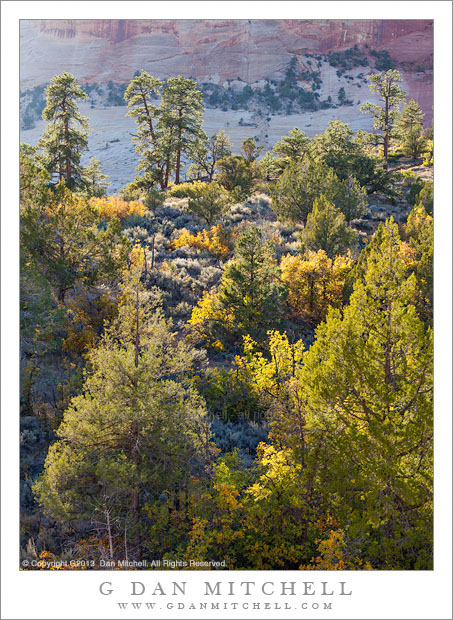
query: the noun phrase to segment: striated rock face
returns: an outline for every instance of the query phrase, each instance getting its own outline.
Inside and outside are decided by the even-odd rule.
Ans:
[[[89,82],[111,80],[128,82],[136,70],[142,68],[163,79],[177,74],[203,81],[212,80],[217,83],[239,77],[248,83],[281,75],[292,56],[305,53],[326,53],[330,51],[342,51],[356,44],[370,46],[363,50],[386,50],[404,67],[404,63],[421,63],[428,69],[423,79],[411,78],[405,81],[417,93],[426,112],[431,112],[432,100],[432,86],[433,26],[432,20],[21,20],[21,87],[25,89],[46,82],[55,74],[64,70],[73,72],[78,79]]]

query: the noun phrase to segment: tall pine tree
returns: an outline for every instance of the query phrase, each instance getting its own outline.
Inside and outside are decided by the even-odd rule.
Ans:
[[[80,114],[76,101],[85,100],[89,97],[78,85],[75,78],[72,74],[66,72],[53,77],[50,84],[45,91],[47,99],[42,115],[44,120],[49,122],[38,144],[43,153],[43,159],[52,179],[56,178],[56,182],[64,181],[68,189],[78,189],[82,184],[81,155],[87,149],[89,128],[88,119]]]

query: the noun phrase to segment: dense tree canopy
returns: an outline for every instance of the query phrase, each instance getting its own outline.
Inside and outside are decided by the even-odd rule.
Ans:
[[[423,116],[416,102],[408,103],[397,123],[397,107],[403,97],[396,70],[370,76],[381,105],[365,107],[374,114],[377,136],[353,131],[337,119],[311,139],[296,127],[266,152],[259,145],[264,134],[234,136],[235,148],[223,129],[208,139],[202,128],[202,91],[220,96],[215,84],[201,85],[180,76],[165,81],[138,70],[124,92],[129,115],[136,123],[133,141],[140,159],[138,176],[117,194],[106,195],[108,184],[97,159],[81,167],[88,127],[74,103],[85,94],[68,73],[54,78],[47,90],[47,128],[38,146],[20,145],[21,284],[21,556],[26,559],[92,559],[97,569],[101,560],[226,560],[226,569],[323,570],[428,570],[432,568],[432,450],[433,196],[429,144],[423,167],[408,158],[418,156],[424,140]],[[300,96],[324,106],[312,92],[292,96],[295,79],[311,79],[314,91],[320,87],[317,70],[305,71],[295,56],[278,88],[268,81],[265,92],[281,92],[296,110]],[[247,84],[243,90],[223,89],[227,96],[253,102],[245,127],[272,121],[261,114],[259,95]],[[379,67],[391,61],[378,57]]]

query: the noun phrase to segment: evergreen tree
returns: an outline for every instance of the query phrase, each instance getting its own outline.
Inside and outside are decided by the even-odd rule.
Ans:
[[[232,314],[237,335],[250,334],[257,339],[263,338],[268,330],[279,325],[281,321],[281,305],[284,295],[284,288],[279,279],[279,270],[273,257],[274,253],[273,245],[268,241],[263,243],[261,233],[258,228],[251,226],[236,241],[234,259],[226,266],[219,289],[217,300],[218,307]]]
[[[165,183],[168,184],[169,158],[174,159],[175,179],[176,185],[180,180],[180,172],[182,165],[182,155],[189,155],[200,141],[205,141],[206,137],[201,127],[203,110],[202,101],[203,96],[196,86],[195,81],[178,76],[167,81],[162,97],[159,126],[163,134],[163,141],[167,154],[166,174]]]
[[[271,154],[270,152],[266,152],[262,158],[259,163],[261,174],[260,176],[264,177],[268,181],[277,176],[281,169],[280,163],[278,159]]]
[[[357,233],[348,227],[343,214],[330,202],[321,193],[320,197],[315,199],[312,212],[308,216],[306,225],[301,234],[302,242],[306,249],[314,251],[324,250],[329,258],[334,258],[336,255],[343,254],[357,243]]]
[[[202,108],[202,94],[197,90],[195,81],[178,76],[169,79],[165,85],[159,78],[155,78],[143,70],[129,83],[124,95],[129,107],[128,115],[137,121],[137,133],[133,139],[136,145],[136,151],[142,155],[138,170],[143,170],[143,176],[136,179],[136,186],[145,189],[151,188],[158,182],[163,190],[167,187],[174,173],[175,183],[179,183],[183,157],[202,150],[202,145],[207,139],[201,128]],[[153,102],[158,95],[162,96],[160,105],[156,106]]]
[[[160,183],[162,189],[166,188],[165,179],[165,159],[161,143],[161,132],[156,125],[160,114],[159,108],[154,104],[155,98],[161,94],[163,83],[159,78],[154,78],[143,70],[135,76],[126,89],[124,96],[129,109],[126,115],[136,120],[137,126],[137,133],[133,138],[136,150],[141,155],[141,159],[138,170],[144,170],[144,178],[147,186],[151,187],[156,183]],[[170,162],[167,166],[168,172]]]
[[[260,151],[265,147],[261,146],[257,146],[255,138],[249,137],[243,141],[241,149],[247,162],[249,164],[255,161],[258,158]]]
[[[89,97],[77,84],[75,77],[69,73],[65,72],[60,75],[54,76],[45,91],[46,97],[46,106],[42,112],[43,119],[49,122],[38,143],[39,149],[42,150],[46,168],[49,172],[52,178],[57,175],[58,182],[63,180],[68,188],[75,189],[80,187],[82,180],[81,154],[87,149],[89,128],[88,119],[81,115],[76,104],[76,100],[85,100]]]
[[[296,222],[306,223],[308,214],[312,211],[314,200],[322,194],[340,210],[344,213],[347,221],[359,216],[366,210],[366,192],[352,178],[342,182],[330,167],[323,163],[306,157],[298,164],[291,163],[284,171],[271,192],[272,198],[272,208],[280,219]]]
[[[219,161],[223,158],[231,155],[231,151],[232,145],[226,133],[221,129],[218,133],[204,142],[200,141],[195,143],[190,155],[193,162],[190,167],[192,175],[198,177],[206,174],[208,182],[212,182],[215,173],[217,172]]]
[[[245,158],[239,155],[235,156],[231,155],[220,160],[219,165],[219,172],[217,176],[218,181],[232,196],[234,200],[238,201],[245,200],[251,194],[253,183],[253,172],[251,164],[246,161]]]
[[[423,122],[424,114],[418,104],[412,98],[403,109],[398,124],[398,129],[401,140],[404,153],[409,157],[416,158],[423,152],[425,145],[426,139],[424,135],[424,126]]]
[[[99,228],[99,218],[96,210],[85,198],[71,193],[63,183],[58,184],[54,193],[48,187],[48,176],[44,171],[40,173],[35,166],[29,162],[24,165],[21,177],[21,246],[22,255],[26,261],[30,261],[46,279],[51,287],[56,300],[64,302],[67,291],[74,288],[79,280],[88,286],[114,279],[126,258],[128,243],[121,233],[121,227],[117,218],[112,218],[106,228]]]
[[[418,309],[422,318],[429,323],[432,323],[433,303],[433,217],[427,213],[422,203],[417,203],[409,214],[406,225],[404,227],[404,236],[415,253],[413,268],[417,279],[418,291]]]
[[[414,275],[408,276],[408,264],[403,259],[397,225],[390,220],[380,231],[380,244],[373,247],[367,256],[367,268],[363,278],[358,280],[348,306],[342,312],[332,311],[317,331],[315,343],[307,353],[299,380],[306,399],[306,433],[310,438],[310,455],[306,457],[308,485],[330,512],[348,529],[351,539],[361,543],[365,555],[375,568],[430,568],[432,561],[432,534],[430,525],[432,514],[432,333],[419,319],[413,303],[416,284]]]
[[[276,143],[273,148],[274,153],[279,157],[287,159],[288,163],[301,161],[306,153],[307,153],[310,141],[304,132],[300,130],[296,127],[290,131],[288,135],[281,138],[281,140]]]
[[[105,333],[100,343],[89,355],[89,368],[81,394],[72,399],[57,434],[59,439],[50,448],[43,473],[33,488],[46,513],[62,523],[78,523],[81,529],[97,524],[97,529],[104,529],[109,538],[122,536],[125,547],[127,536],[130,556],[140,559],[140,551],[144,544],[144,504],[156,502],[164,491],[170,496],[169,502],[176,501],[176,491],[197,467],[201,470],[210,459],[209,430],[203,401],[190,385],[188,374],[200,361],[200,355],[175,336],[167,322],[158,314],[151,315],[140,281],[142,264],[135,256],[130,274],[125,276],[118,318]]]
[[[425,181],[424,185],[422,189],[419,193],[417,197],[417,204],[422,205],[426,211],[429,215],[433,215],[433,181]]]
[[[109,177],[101,172],[99,161],[92,157],[91,157],[88,165],[83,170],[83,179],[86,194],[90,197],[101,197],[106,195],[107,187],[111,184],[106,182]]]
[[[228,206],[229,198],[224,189],[216,182],[202,184],[195,191],[196,195],[189,198],[187,209],[188,212],[205,220],[208,225],[216,222],[225,213]]]
[[[377,140],[377,144],[383,144],[384,166],[386,170],[388,166],[388,156],[390,140],[394,133],[395,126],[397,122],[399,113],[399,104],[405,100],[406,94],[399,85],[402,80],[400,73],[390,68],[385,74],[381,73],[375,74],[368,76],[370,92],[377,94],[381,100],[383,105],[381,106],[367,102],[361,107],[361,111],[371,113],[374,120],[374,128],[382,133],[373,137]]]

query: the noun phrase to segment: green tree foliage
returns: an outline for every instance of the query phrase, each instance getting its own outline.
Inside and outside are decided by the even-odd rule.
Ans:
[[[105,531],[111,542],[112,536],[124,536],[124,545],[129,539],[131,557],[139,557],[144,524],[140,519],[144,500],[155,502],[163,492],[172,493],[189,475],[196,462],[202,468],[210,458],[209,431],[205,417],[206,413],[203,401],[190,385],[188,374],[200,360],[199,354],[177,339],[169,324],[158,314],[150,315],[140,281],[141,264],[134,264],[130,275],[125,276],[118,318],[105,333],[100,343],[89,355],[89,367],[81,394],[71,401],[57,434],[58,440],[49,450],[43,474],[35,485],[34,490],[46,513],[62,523],[78,522],[80,527],[96,525]]]
[[[228,156],[219,161],[219,172],[217,176],[218,181],[232,196],[234,200],[238,201],[245,200],[251,194],[254,174],[251,164],[246,161],[244,157],[240,156]]]
[[[250,225],[236,241],[234,257],[226,266],[217,293],[213,292],[205,294],[193,311],[189,322],[192,327],[192,333],[197,335],[204,341],[210,343],[214,349],[223,350],[227,347],[234,347],[241,344],[243,336],[250,334],[255,338],[264,340],[268,329],[276,327],[282,322],[281,305],[285,295],[284,287],[281,283],[279,269],[274,256],[274,245],[269,241],[263,242],[261,231]]]
[[[107,187],[111,184],[106,182],[109,177],[101,172],[99,161],[92,157],[89,162],[88,166],[83,169],[83,180],[85,187],[85,193],[90,197],[98,197],[105,196],[107,191]]]
[[[414,252],[414,260],[413,267],[417,280],[418,290],[419,294],[418,307],[421,317],[428,322],[432,323],[433,303],[433,218],[426,211],[422,203],[418,203],[412,210],[409,215],[404,230],[404,238],[407,240]]]
[[[301,234],[301,239],[305,248],[313,251],[324,250],[331,259],[337,255],[346,253],[347,250],[354,247],[357,243],[357,233],[350,228],[347,224],[344,215],[331,203],[321,193],[321,197],[315,199],[312,212],[308,216],[306,225]]]
[[[285,136],[273,146],[273,151],[278,157],[286,159],[288,163],[301,161],[307,152],[310,141],[304,132],[300,130],[296,127],[289,132],[288,136]]]
[[[200,141],[194,143],[194,147],[191,152],[191,158],[193,161],[189,169],[193,176],[197,177],[205,175],[208,181],[212,182],[214,176],[218,169],[218,164],[220,160],[231,155],[231,151],[232,145],[226,133],[221,129],[218,133],[204,142]]]
[[[290,164],[284,171],[272,190],[272,208],[279,218],[290,221],[306,223],[308,215],[313,207],[314,200],[322,194],[344,214],[348,222],[352,219],[361,215],[366,210],[366,192],[351,178],[342,182],[330,167],[321,162],[306,158],[299,164]]]
[[[433,181],[425,181],[424,185],[417,197],[417,204],[422,205],[426,211],[429,215],[433,215]]]
[[[347,524],[354,539],[362,542],[365,557],[371,558],[375,568],[428,568],[432,563],[431,530],[423,525],[432,515],[432,334],[419,319],[413,301],[416,284],[415,275],[408,276],[407,264],[401,259],[398,230],[394,222],[388,222],[381,232],[381,243],[369,252],[364,279],[357,282],[349,304],[342,312],[333,311],[318,329],[316,341],[307,354],[300,379],[306,390],[307,434],[310,438],[311,453],[307,472],[319,494],[342,523]]]
[[[403,151],[408,157],[417,158],[425,150],[426,139],[424,133],[424,124],[423,122],[424,114],[419,106],[412,98],[403,109],[397,127],[402,144]]]
[[[136,151],[142,156],[138,169],[144,171],[143,178],[151,188],[155,183],[160,183],[162,189],[166,187],[165,176],[170,174],[170,160],[166,161],[162,145],[162,131],[157,125],[161,110],[155,105],[155,98],[161,94],[163,83],[159,78],[155,78],[143,70],[135,76],[126,89],[124,97],[128,104],[127,116],[135,119],[137,126],[137,132],[133,139]]]
[[[262,151],[264,147],[260,146],[257,146],[255,138],[249,137],[243,141],[241,149],[247,162],[249,164],[255,161],[259,156],[260,151]]]
[[[67,187],[71,189],[78,189],[82,183],[82,168],[80,163],[83,152],[87,149],[89,128],[88,119],[80,115],[76,101],[88,99],[87,95],[78,85],[75,78],[72,74],[65,72],[60,75],[54,76],[45,91],[46,97],[46,106],[42,112],[43,119],[49,122],[38,143],[38,147],[42,152],[43,160],[52,180],[57,176],[57,182],[64,181]]]
[[[345,180],[350,177],[354,177],[362,187],[366,188],[368,194],[377,191],[387,193],[392,183],[378,166],[377,158],[372,156],[367,148],[360,139],[354,138],[352,131],[348,125],[338,120],[332,120],[324,132],[314,137],[310,143],[310,156],[330,166],[341,180]]]
[[[196,82],[180,76],[168,79],[162,95],[160,125],[163,131],[163,136],[167,157],[175,158],[175,183],[179,183],[183,155],[190,155],[195,145],[207,138],[201,128],[203,107],[201,102],[203,98],[201,92],[197,90]]]
[[[219,289],[217,300],[219,307],[232,313],[237,334],[250,334],[255,338],[263,337],[269,329],[278,325],[281,320],[280,305],[284,295],[284,290],[279,280],[279,271],[274,258],[274,248],[271,242],[267,241],[263,243],[261,231],[251,225],[236,241],[234,259],[226,266]]]
[[[383,144],[384,167],[387,168],[388,164],[388,157],[390,141],[395,132],[395,128],[399,114],[399,104],[405,100],[406,94],[399,85],[402,80],[400,73],[393,69],[388,69],[385,74],[379,73],[368,76],[370,92],[377,94],[383,105],[379,105],[367,102],[361,107],[361,111],[371,113],[374,120],[374,129],[382,133],[374,135],[373,140],[377,144]]]
[[[175,183],[179,183],[183,157],[201,149],[200,143],[208,141],[201,128],[202,110],[202,93],[197,90],[195,81],[178,76],[169,79],[164,86],[162,80],[155,78],[143,70],[129,84],[124,95],[129,107],[128,115],[137,121],[137,133],[133,139],[136,145],[136,151],[142,155],[138,170],[143,170],[143,176],[135,181],[146,187],[152,187],[154,183],[159,183],[164,190],[168,185],[174,172]],[[161,95],[161,102],[159,106],[153,104],[155,97]]]
[[[124,264],[128,247],[126,240],[122,236],[119,221],[113,217],[106,228],[99,228],[99,218],[94,207],[90,205],[87,199],[71,193],[62,182],[53,193],[48,187],[49,176],[44,172],[39,173],[34,164],[29,161],[23,163],[23,172],[21,179],[21,251],[25,261],[31,263],[46,278],[57,300],[63,303],[67,291],[73,288],[79,280],[90,286],[117,276],[119,268]],[[34,169],[38,174],[32,178]]]
[[[189,198],[187,209],[188,212],[201,218],[209,225],[214,223],[222,217],[226,212],[229,202],[229,198],[227,192],[216,182],[210,183],[202,183],[196,190],[196,194]]]
[[[279,171],[280,173],[281,167],[280,160],[273,156],[270,152],[266,152],[262,158],[259,163],[259,167],[261,174],[260,176],[268,181],[278,176]]]

